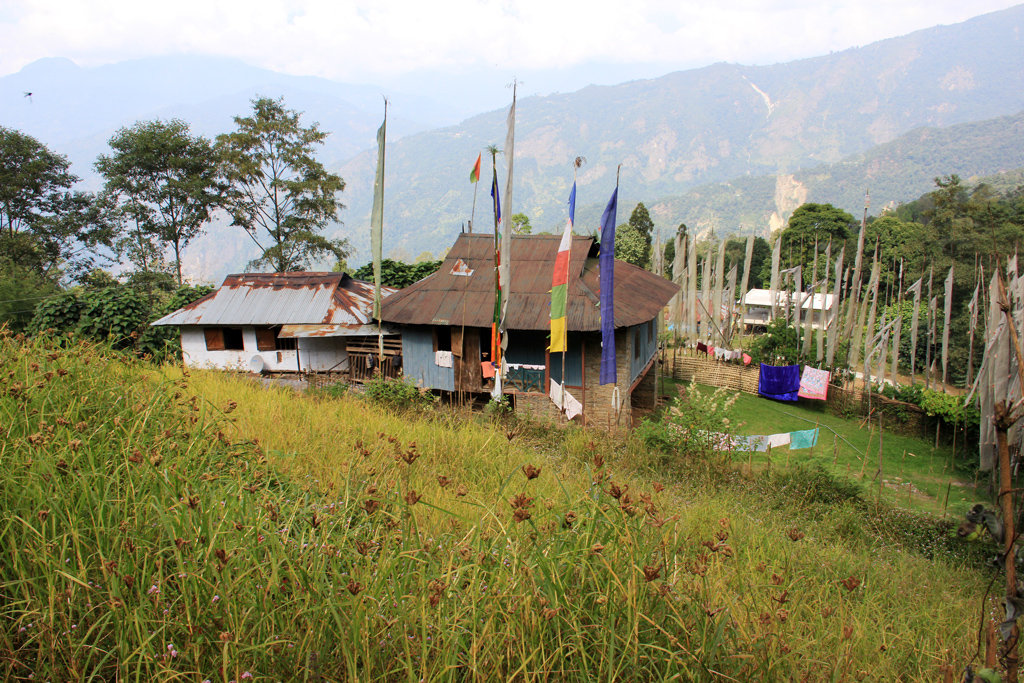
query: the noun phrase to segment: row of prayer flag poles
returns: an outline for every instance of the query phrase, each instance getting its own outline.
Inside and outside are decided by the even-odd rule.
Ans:
[[[865,381],[879,378],[884,384],[887,372],[896,377],[903,322],[900,305],[892,320],[888,320],[884,300],[881,321],[876,325],[880,292],[879,250],[876,242],[867,289],[861,288],[869,200],[867,196],[852,273],[844,266],[845,246],[834,262],[832,305],[828,306],[832,243],[826,245],[822,264],[823,276],[818,278],[819,245],[816,240],[810,276],[805,290],[803,266],[781,270],[781,240],[776,240],[772,253],[770,299],[773,319],[781,315],[798,331],[801,357],[810,357],[812,339],[816,336],[815,363],[835,368],[837,347],[841,339],[851,339],[845,366],[857,369],[862,355]],[[670,317],[677,332],[695,341],[702,340],[729,347],[736,326],[742,326],[755,237],[747,238],[742,278],[737,291],[737,265],[725,273],[725,241],[720,241],[714,265],[708,249],[699,272],[696,246],[687,235],[676,234],[673,277],[680,290],[669,305]],[[495,397],[501,397],[501,359],[508,347],[507,326],[510,291],[511,219],[503,222],[495,156],[497,151],[492,149],[492,187],[495,233],[495,303],[492,330],[492,359],[496,368]],[[614,324],[614,248],[618,190],[618,172],[615,188],[602,216],[600,227],[600,267],[602,338],[601,384],[616,383]],[[574,180],[570,197],[570,213],[559,247],[552,279],[551,352],[566,351],[566,302],[576,194],[575,170],[582,159],[574,161]],[[373,314],[380,324],[380,293],[387,100],[385,116],[377,135],[378,155],[371,220],[371,248],[375,283]],[[911,322],[911,382],[916,382],[917,346],[924,276],[904,291],[902,264],[895,292],[898,305],[905,295],[914,294]],[[505,215],[511,215],[514,171],[514,142],[517,84],[513,84],[513,101],[507,116]],[[926,382],[930,381],[933,366],[931,352],[937,338],[938,296],[933,293],[934,271],[929,270],[927,304]],[[944,282],[941,351],[942,382],[948,378],[948,354],[954,271],[951,267]],[[971,328],[968,380],[972,379],[974,334],[982,304],[979,300],[979,284],[969,305]],[[653,270],[662,275],[665,267],[659,233],[656,239]],[[470,175],[471,184],[479,182],[481,159],[479,154]],[[814,321],[816,289],[820,319]],[[1011,291],[1018,284],[1014,263]],[[891,372],[886,358],[891,347]],[[737,318],[736,297],[742,300]],[[844,316],[840,313],[841,299],[846,308]]]

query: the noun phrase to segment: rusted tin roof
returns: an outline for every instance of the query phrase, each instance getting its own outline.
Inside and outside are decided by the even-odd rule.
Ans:
[[[154,322],[153,326],[172,325],[329,325],[335,334],[354,334],[345,329],[357,329],[372,322],[373,284],[355,280],[346,274],[334,273],[294,272],[269,274],[261,273],[232,274],[226,277],[221,287],[214,292]],[[394,293],[394,288],[382,287],[382,297]]]
[[[491,326],[494,307],[494,236],[486,234],[460,234],[437,273],[391,295],[382,305],[382,320],[403,324]],[[512,241],[510,295],[508,328],[522,330],[546,330],[550,328],[551,291],[554,262],[560,240],[560,235],[515,236]],[[615,326],[619,327],[636,325],[653,319],[678,290],[678,285],[617,259],[615,273]],[[571,249],[567,307],[568,329],[572,331],[592,331],[600,329],[599,293],[597,250],[593,237],[574,236]],[[468,276],[451,274],[460,258],[473,272]]]

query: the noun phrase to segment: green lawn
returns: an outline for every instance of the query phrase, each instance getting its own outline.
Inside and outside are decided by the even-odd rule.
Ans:
[[[879,434],[877,418],[873,420],[870,429],[859,420],[833,416],[822,403],[821,408],[775,401],[741,392],[734,408],[734,415],[739,421],[736,433],[751,436],[820,428],[817,446],[811,449],[772,448],[771,466],[801,463],[819,465],[834,473],[863,481],[868,497],[878,496]],[[975,490],[975,470],[966,465],[964,445],[958,441],[955,454],[947,444],[934,449],[934,443],[897,435],[886,428],[883,421],[882,454],[882,497],[904,507],[923,508],[940,514],[949,489],[947,514],[959,516],[977,502],[991,503],[984,491],[984,478]],[[765,453],[754,453],[752,457],[744,455],[754,467],[765,467],[768,460]],[[674,395],[672,384],[684,384],[667,379],[664,394]],[[716,388],[700,385],[701,391],[713,392]]]

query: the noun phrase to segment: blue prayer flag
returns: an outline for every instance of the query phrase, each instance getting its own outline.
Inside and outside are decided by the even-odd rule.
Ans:
[[[600,231],[599,277],[602,348],[599,383],[603,385],[617,383],[614,312],[614,274],[615,232],[618,184],[614,190],[601,218]]]

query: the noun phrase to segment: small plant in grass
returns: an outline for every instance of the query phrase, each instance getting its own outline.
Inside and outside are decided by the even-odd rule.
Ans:
[[[649,446],[670,454],[701,458],[706,461],[712,461],[718,453],[733,451],[734,444],[733,435],[737,426],[731,411],[739,395],[720,388],[710,393],[701,390],[695,382],[686,387],[679,387],[679,394],[657,420],[644,419],[636,431],[636,436]]]
[[[373,404],[393,410],[406,410],[425,407],[434,404],[435,397],[428,392],[424,392],[419,389],[411,378],[392,378],[384,377],[378,374],[372,379],[364,384],[364,396]]]

